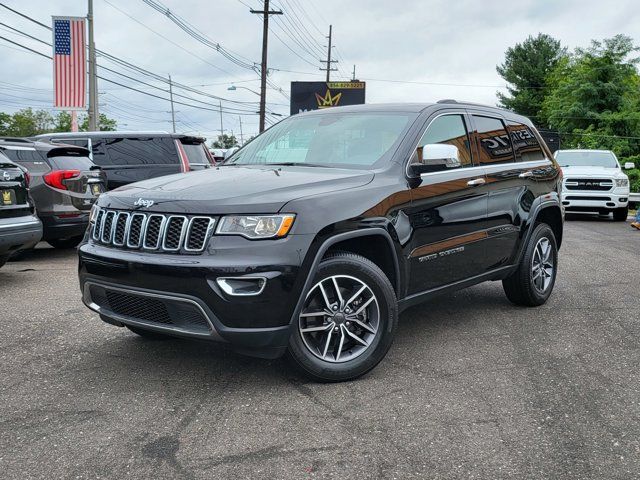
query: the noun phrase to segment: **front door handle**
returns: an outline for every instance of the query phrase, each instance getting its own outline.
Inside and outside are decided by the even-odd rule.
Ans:
[[[486,182],[484,178],[475,178],[477,179],[469,180],[466,185],[471,187],[473,186],[477,186],[484,185]]]

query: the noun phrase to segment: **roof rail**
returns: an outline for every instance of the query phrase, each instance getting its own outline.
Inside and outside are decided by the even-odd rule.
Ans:
[[[454,99],[442,99],[435,102],[438,104],[456,104],[460,103],[456,100]]]

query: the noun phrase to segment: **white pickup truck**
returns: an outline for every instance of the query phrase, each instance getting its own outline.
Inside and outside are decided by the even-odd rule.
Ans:
[[[615,221],[625,221],[628,215],[629,191],[629,179],[622,169],[617,158],[613,152],[606,150],[558,150],[555,154],[555,158],[562,168],[564,176],[562,190],[562,203],[566,211],[573,211],[596,212],[605,215],[612,212]],[[634,168],[634,164],[629,162],[624,165],[625,170]]]

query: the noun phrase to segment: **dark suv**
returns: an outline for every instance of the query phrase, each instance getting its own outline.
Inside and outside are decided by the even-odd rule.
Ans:
[[[561,172],[530,120],[498,108],[444,101],[436,104],[368,105],[335,108],[296,115],[282,121],[239,150],[221,166],[202,172],[147,181],[101,196],[92,216],[92,225],[80,250],[80,280],[84,302],[108,323],[126,327],[143,336],[175,335],[229,342],[237,351],[272,358],[287,352],[296,365],[313,378],[325,381],[350,380],[370,370],[384,357],[394,337],[399,311],[435,296],[489,280],[502,280],[507,297],[517,305],[536,306],[545,303],[553,289],[564,218],[559,199]]]
[[[53,142],[71,144],[88,148],[91,152],[91,157],[94,163],[102,168],[107,175],[109,188],[113,189],[134,182],[176,173],[210,168],[215,162],[205,144],[205,138],[162,132],[86,132],[42,134],[34,138]]]
[[[30,190],[43,226],[43,239],[56,248],[73,248],[79,244],[88,226],[89,212],[97,197],[106,190],[106,178],[101,169],[92,163],[87,149],[71,145],[54,144],[20,138],[0,138],[0,149],[5,155],[28,171],[31,179]]]
[[[22,168],[13,162],[0,151],[0,267],[4,265],[10,256],[22,250],[34,247],[42,237],[42,225],[35,213],[35,207],[29,193],[29,187],[30,175]]]

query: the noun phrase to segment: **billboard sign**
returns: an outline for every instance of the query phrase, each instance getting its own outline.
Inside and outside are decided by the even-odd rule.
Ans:
[[[293,115],[302,112],[312,110],[328,108],[339,106],[365,104],[365,82],[353,81],[347,82],[291,82],[291,103],[290,114]]]

